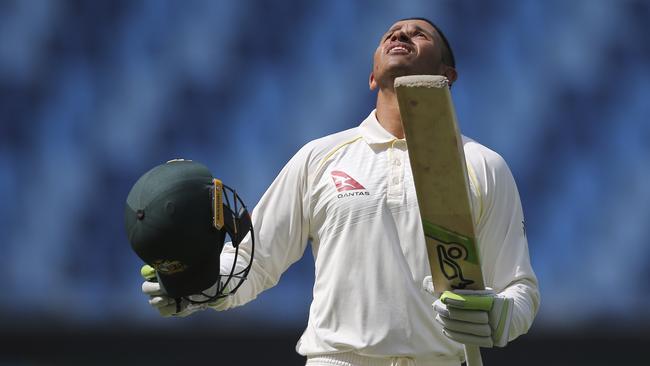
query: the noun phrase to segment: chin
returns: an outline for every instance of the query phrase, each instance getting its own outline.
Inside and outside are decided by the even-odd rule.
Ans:
[[[393,79],[397,77],[409,75],[413,75],[417,74],[412,68],[407,65],[395,65],[393,66],[388,69],[386,74],[393,78]]]

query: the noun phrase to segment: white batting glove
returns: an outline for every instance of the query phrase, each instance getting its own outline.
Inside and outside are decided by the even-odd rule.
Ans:
[[[153,281],[156,277],[155,271],[150,265],[146,265],[141,268],[141,273],[145,280],[142,285],[142,292],[149,296],[149,304],[159,311],[160,315],[164,317],[184,317],[198,311],[203,310],[209,307],[218,305],[220,299],[216,300],[215,303],[204,303],[198,304],[192,303],[184,298],[176,299],[169,297],[158,282]],[[207,295],[212,296],[216,294],[218,282],[203,292]],[[203,295],[191,295],[188,298],[194,301],[203,301],[209,298]]]
[[[503,347],[507,345],[514,300],[499,294],[495,294],[491,289],[483,291],[462,290],[446,291],[432,304],[436,315],[435,320],[443,326],[443,333],[449,338],[460,343],[475,345],[482,347]],[[433,293],[431,284],[425,278],[424,287],[428,292]]]

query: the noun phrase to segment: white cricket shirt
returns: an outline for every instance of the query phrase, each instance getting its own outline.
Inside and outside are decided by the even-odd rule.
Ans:
[[[358,127],[315,140],[304,146],[286,165],[255,207],[252,216],[256,238],[254,262],[248,278],[236,294],[228,298],[218,309],[242,305],[277,283],[283,272],[302,256],[310,238],[315,260],[315,280],[308,325],[297,345],[297,351],[304,356],[353,351],[362,355],[384,357],[412,357],[419,360],[452,359],[460,360],[463,356],[462,346],[443,335],[431,305],[436,299],[421,289],[423,280],[430,270],[405,139],[397,139],[380,126],[373,111]],[[527,331],[536,313],[539,301],[537,281],[530,264],[520,199],[514,180],[505,162],[498,154],[467,138],[463,140],[471,184],[472,203],[475,216],[482,269],[486,285],[515,299],[515,306],[510,332],[511,339]],[[227,246],[222,255],[224,265],[232,263],[232,247]],[[246,241],[241,244],[244,250],[251,244]],[[241,262],[245,263],[248,256],[245,252]]]

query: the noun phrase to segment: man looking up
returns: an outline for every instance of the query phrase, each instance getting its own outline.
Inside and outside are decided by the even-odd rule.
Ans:
[[[256,206],[252,217],[256,238],[255,257],[247,281],[235,294],[208,306],[220,310],[245,304],[278,282],[283,272],[302,256],[310,239],[315,260],[315,280],[308,324],[296,347],[298,352],[307,357],[307,365],[460,365],[464,356],[462,343],[503,346],[529,329],[539,306],[537,280],[530,264],[520,199],[514,180],[504,160],[497,153],[465,137],[463,142],[470,178],[472,207],[475,218],[483,276],[487,286],[494,290],[496,298],[513,304],[508,313],[509,326],[497,334],[488,328],[475,329],[474,324],[448,320],[450,310],[436,302],[435,311],[430,307],[437,297],[422,287],[423,279],[431,275],[409,159],[393,83],[397,76],[422,74],[445,75],[452,85],[457,79],[453,53],[443,34],[430,21],[415,18],[398,21],[383,35],[374,55],[368,86],[377,92],[376,107],[359,126],[309,142],[287,163]],[[146,281],[142,288],[151,298],[149,302],[163,314],[183,316],[207,306],[176,306],[158,285]],[[225,246],[220,263],[233,263],[233,247]],[[241,264],[247,263],[245,239],[240,246]],[[476,317],[505,316],[477,311]],[[231,268],[221,268],[223,274]]]

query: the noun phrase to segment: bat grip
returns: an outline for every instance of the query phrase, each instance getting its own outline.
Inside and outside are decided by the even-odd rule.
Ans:
[[[466,366],[483,366],[483,364],[480,351],[480,347],[475,345],[465,345],[465,348]]]

